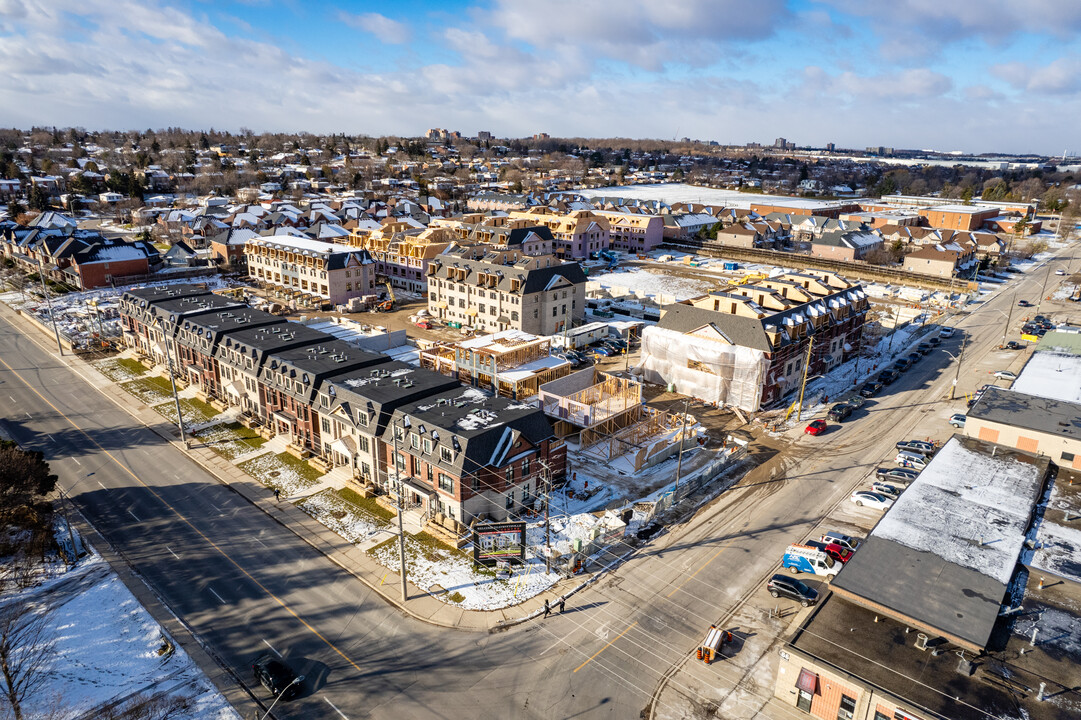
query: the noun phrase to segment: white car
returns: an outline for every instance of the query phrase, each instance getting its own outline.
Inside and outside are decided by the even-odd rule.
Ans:
[[[956,428],[964,428],[967,419],[967,415],[958,413],[951,416],[948,421],[950,425]]]
[[[939,336],[943,338],[951,338],[954,334],[954,328],[950,327],[942,327],[940,330]]]
[[[1055,270],[1055,274],[1061,276],[1066,275],[1066,271],[1065,270],[1060,268]]]
[[[850,500],[860,507],[866,506],[877,509],[887,509],[892,505],[894,501],[882,494],[864,490],[857,490],[851,494]]]
[[[919,471],[925,470],[928,460],[923,454],[914,453],[909,451],[899,451],[895,459],[895,463],[900,467],[910,468]]]
[[[1018,376],[1014,373],[1010,371],[1001,370],[993,373],[994,377],[1007,380],[1012,381],[1016,380]]]

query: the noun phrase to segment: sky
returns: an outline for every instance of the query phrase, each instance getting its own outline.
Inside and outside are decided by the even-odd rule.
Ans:
[[[1081,153],[1081,0],[463,0],[378,2],[305,0],[0,0],[0,125],[26,128],[32,125],[102,129],[182,128],[417,136],[434,127],[513,138],[546,132],[555,137],[617,137],[715,140],[723,144],[771,143],[779,136],[801,145],[877,146],[971,152]]]

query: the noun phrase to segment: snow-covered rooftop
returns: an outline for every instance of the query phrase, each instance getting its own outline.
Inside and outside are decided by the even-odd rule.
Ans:
[[[872,531],[873,536],[899,543],[913,549],[935,554],[947,561],[989,576],[1004,584],[1008,583],[1018,561],[1034,505],[1042,489],[1043,476],[1038,466],[1009,457],[982,451],[954,436],[935,456]]]
[[[1081,355],[1051,351],[1038,351],[1033,354],[1012,386],[1013,391],[1069,402],[1081,403],[1081,383],[1076,379],[1081,378]]]

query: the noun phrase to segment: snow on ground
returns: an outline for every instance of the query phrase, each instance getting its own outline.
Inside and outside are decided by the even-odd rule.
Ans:
[[[180,400],[181,410],[185,427],[194,426],[205,422],[209,419],[206,415],[203,410],[195,406],[188,399],[182,398]],[[154,410],[173,423],[177,423],[175,401],[169,400],[168,402],[157,405],[153,407]]]
[[[1073,296],[1078,291],[1078,285],[1073,283],[1063,282],[1052,294],[1050,299],[1059,301],[1066,300]]]
[[[233,460],[256,449],[264,444],[263,438],[259,437],[249,440],[245,438],[235,429],[226,424],[216,424],[194,433],[199,439],[213,450],[227,459]]]
[[[670,205],[678,202],[697,203],[743,209],[749,209],[752,203],[764,203],[772,200],[797,201],[801,198],[748,193],[731,190],[701,187],[683,183],[663,183],[649,185],[613,186],[591,189],[582,189],[571,191],[575,194],[590,198],[595,197],[615,197],[642,200],[657,200]]]
[[[137,373],[120,363],[120,358],[111,358],[93,363],[93,365],[96,369],[114,382],[121,383],[137,379],[145,375],[145,371],[142,373]]]
[[[330,490],[307,497],[296,505],[319,522],[352,543],[360,543],[370,538],[388,526],[388,522],[365,512],[335,494]]]
[[[719,283],[669,275],[645,269],[636,272],[627,271],[598,275],[589,279],[606,288],[622,288],[633,294],[657,296],[661,294],[675,296],[678,301],[704,294],[717,287]]]
[[[152,383],[144,379],[123,383],[119,386],[128,393],[142,402],[147,405],[158,405],[164,402],[173,400],[171,395]]]
[[[1006,457],[994,457],[968,449],[956,438],[951,438],[879,522],[871,534],[917,550],[936,554],[947,561],[979,572],[996,579],[1004,585],[1008,584],[1018,561],[1036,494],[1040,491],[1040,474],[1037,466]]]
[[[140,690],[157,691],[170,689],[197,696],[194,709],[174,717],[178,720],[239,720],[239,716],[202,674],[182,649],[165,641],[160,627],[98,555],[90,555],[69,572],[29,592],[21,593],[18,601],[40,601],[50,608],[46,617],[47,633],[56,643],[48,661],[46,690],[29,698],[28,717],[38,717],[58,708],[57,720],[74,720],[101,704],[120,699]]]
[[[247,461],[238,465],[240,469],[268,487],[279,489],[284,497],[288,497],[298,493],[314,485],[315,481],[301,475],[297,470],[282,459],[283,455],[292,458],[285,453],[277,455],[268,453]]]
[[[545,573],[544,558],[527,552],[526,564],[511,566],[513,574],[509,579],[498,579],[492,569],[474,570],[470,550],[461,551],[440,545],[436,545],[406,536],[407,573],[411,582],[427,591],[436,591],[438,585],[447,592],[435,595],[439,600],[471,610],[490,610],[512,606],[538,594],[562,578],[558,573]],[[373,558],[390,570],[398,570],[398,546],[396,541],[382,544],[370,551]]]

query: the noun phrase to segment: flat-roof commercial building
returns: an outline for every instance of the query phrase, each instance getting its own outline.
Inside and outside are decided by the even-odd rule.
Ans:
[[[1047,457],[1058,466],[1081,470],[1081,403],[1060,400],[1025,393],[1010,389],[991,387],[986,390],[968,412],[964,430],[966,436]],[[1069,388],[1063,387],[1063,394],[1069,394]]]

